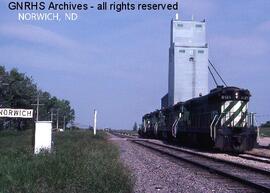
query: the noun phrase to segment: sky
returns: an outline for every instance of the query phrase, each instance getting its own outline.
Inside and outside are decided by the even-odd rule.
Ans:
[[[168,54],[170,35],[170,21],[175,15],[176,11],[125,11],[121,12],[88,10],[84,11],[77,11],[79,19],[73,22],[57,21],[17,21],[17,11],[12,11],[7,8],[9,0],[0,0],[0,65],[4,65],[8,69],[16,67],[19,71],[31,76],[41,89],[49,92],[57,97],[69,100],[76,113],[76,123],[85,126],[92,124],[93,110],[98,109],[98,127],[108,127],[118,129],[132,129],[134,122],[140,123],[142,115],[160,108],[160,99],[167,93],[168,77]],[[208,0],[180,0],[180,19],[190,20],[193,14],[196,21],[206,19],[207,25],[207,40],[209,44],[209,57],[229,85],[249,89],[252,95],[250,105],[250,111],[256,112],[258,124],[270,119],[270,105],[269,101],[270,89],[270,67],[269,63],[270,43],[270,0],[228,0],[224,1]],[[135,1],[129,0],[134,3],[165,2],[175,2],[170,0],[162,1]],[[74,3],[90,3],[86,0],[73,0]],[[211,89],[214,87],[213,82],[209,77]],[[91,1],[94,5],[100,1]],[[58,0],[53,2],[64,2]]]

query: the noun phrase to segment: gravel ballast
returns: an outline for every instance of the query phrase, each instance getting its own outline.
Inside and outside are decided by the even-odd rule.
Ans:
[[[172,192],[179,193],[188,193],[193,192],[198,193],[219,192],[223,193],[244,192],[257,192],[253,190],[247,190],[247,187],[233,181],[193,166],[189,164],[176,161],[153,152],[149,150],[124,139],[113,136],[109,139],[119,146],[122,161],[131,171],[135,181],[134,192],[139,193],[153,193],[157,192],[164,193]]]
[[[244,165],[251,166],[261,169],[265,170],[270,171],[270,168],[268,163],[266,163],[250,160],[236,156],[228,154],[229,153],[215,152],[211,152],[211,149],[208,153],[206,150],[206,152],[190,148],[184,147],[179,148],[191,151],[202,154],[207,156],[229,161],[242,164]],[[270,150],[264,149],[255,149],[255,148],[251,151],[249,152],[254,153],[264,155],[270,158]],[[165,144],[162,141],[158,140],[148,139],[151,141],[155,143],[161,144]],[[170,145],[173,147],[176,147],[177,149],[177,146]],[[166,145],[168,145],[167,143]]]

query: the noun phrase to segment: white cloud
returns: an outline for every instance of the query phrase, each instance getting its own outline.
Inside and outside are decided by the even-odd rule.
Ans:
[[[61,35],[46,29],[36,26],[32,25],[16,24],[18,25],[12,24],[2,24],[4,25],[0,25],[0,34],[6,36],[14,38],[32,43],[36,43],[55,47],[66,48],[73,48],[78,46],[78,44],[74,41]]]

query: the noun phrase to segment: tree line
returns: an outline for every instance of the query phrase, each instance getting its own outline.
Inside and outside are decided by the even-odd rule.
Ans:
[[[261,124],[261,126],[259,127],[266,128],[270,128],[270,121],[266,121],[268,122]]]
[[[40,102],[38,121],[53,121],[53,127],[56,128],[56,127],[60,128],[67,127],[67,125],[72,125],[75,118],[75,112],[70,105],[69,100],[59,99],[55,96],[51,96],[51,94],[38,88],[37,84],[33,81],[32,77],[27,76],[25,73],[20,73],[15,67],[9,71],[6,70],[4,66],[0,66],[0,108],[11,108],[30,109],[34,109],[34,119],[8,118],[0,118],[0,130],[5,130],[9,129],[22,130],[33,128],[36,118],[36,107],[38,97]]]

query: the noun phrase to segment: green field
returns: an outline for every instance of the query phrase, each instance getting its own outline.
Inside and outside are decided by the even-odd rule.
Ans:
[[[119,160],[119,154],[118,149],[107,141],[105,133],[99,133],[94,137],[90,132],[84,131],[76,131],[54,134],[54,153],[35,156],[32,153],[31,139],[32,133],[28,131],[26,132],[0,132],[0,193],[7,193],[14,192],[19,193],[41,193],[46,192],[51,193],[64,192],[62,193],[82,192],[105,193],[125,193],[132,192],[132,181],[128,171],[124,168]]]
[[[263,137],[270,137],[270,128],[268,127],[263,127],[261,128],[260,129],[260,136]]]

